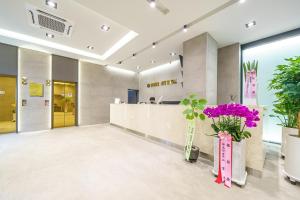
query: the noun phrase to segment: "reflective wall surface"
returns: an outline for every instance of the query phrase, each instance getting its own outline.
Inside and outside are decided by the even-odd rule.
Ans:
[[[15,77],[7,76],[0,76],[0,134],[5,133],[16,132],[16,79]]]
[[[53,128],[63,127],[74,126],[76,125],[76,83],[58,82],[55,81],[53,85]]]

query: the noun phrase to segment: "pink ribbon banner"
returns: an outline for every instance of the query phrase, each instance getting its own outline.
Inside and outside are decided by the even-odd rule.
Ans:
[[[256,91],[257,87],[256,85],[257,79],[257,75],[255,70],[251,70],[251,71],[246,72],[246,78],[244,86],[245,97],[248,98],[256,98]]]
[[[218,137],[219,135],[219,165],[218,176],[215,182],[219,184],[224,183],[225,186],[229,188],[232,186],[232,140],[232,136],[225,131],[226,132],[219,132]]]

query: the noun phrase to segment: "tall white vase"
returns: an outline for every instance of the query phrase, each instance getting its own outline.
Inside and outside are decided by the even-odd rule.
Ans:
[[[285,157],[286,152],[286,148],[287,136],[290,135],[298,135],[298,129],[294,128],[282,127],[282,137],[281,152],[281,156],[284,157]]]
[[[243,140],[240,142],[233,142],[232,148],[232,181],[236,183],[237,184],[242,186],[246,184],[247,175],[246,168],[246,142],[247,141]],[[219,162],[219,140],[216,136],[214,139],[214,165],[213,172],[216,176],[218,174]]]
[[[296,181],[300,182],[300,158],[299,154],[300,150],[300,137],[297,135],[288,135],[286,138],[286,151],[284,167],[284,173],[289,178],[292,183],[295,183]]]

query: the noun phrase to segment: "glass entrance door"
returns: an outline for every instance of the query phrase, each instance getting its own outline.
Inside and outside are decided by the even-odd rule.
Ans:
[[[55,80],[54,84],[53,95],[53,128],[64,127],[75,126],[76,124],[76,83],[62,82],[56,82]]]
[[[0,134],[5,133],[16,132],[16,77],[10,76],[0,76]]]

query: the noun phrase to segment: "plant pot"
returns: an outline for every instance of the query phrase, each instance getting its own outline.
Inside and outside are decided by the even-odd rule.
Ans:
[[[296,181],[300,182],[300,158],[299,154],[300,150],[300,137],[297,135],[288,135],[286,138],[286,147],[284,169],[284,174],[289,178],[292,183],[296,183]]]
[[[298,135],[298,129],[294,128],[282,127],[282,138],[281,151],[281,155],[284,159],[286,152],[285,154],[286,150],[286,144],[287,136],[290,135]]]
[[[197,158],[198,160],[200,150],[199,149],[197,146],[192,146],[192,147],[189,159],[188,161],[192,163],[197,161]]]
[[[247,175],[246,168],[246,142],[247,141],[243,140],[240,142],[233,142],[232,148],[232,182],[234,182],[239,185],[242,186],[246,184]],[[214,163],[213,174],[218,175],[219,161],[219,138],[215,137],[214,140]]]

